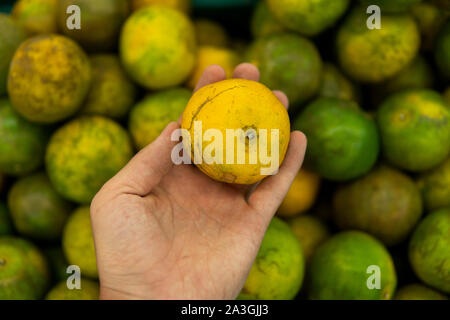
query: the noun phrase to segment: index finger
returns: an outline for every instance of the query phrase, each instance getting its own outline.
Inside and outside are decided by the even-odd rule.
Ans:
[[[248,63],[240,63],[235,69],[233,74],[233,78],[241,79],[245,79],[255,81],[259,81],[260,77],[260,73],[258,68],[252,64]]]
[[[221,81],[226,79],[226,74],[224,70],[221,66],[217,65],[209,65],[204,71],[202,75],[195,88],[194,92],[198,91],[201,88],[205,86],[216,82]]]

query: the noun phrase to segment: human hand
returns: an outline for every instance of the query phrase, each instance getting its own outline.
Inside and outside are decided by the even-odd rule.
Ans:
[[[225,184],[213,180],[192,165],[174,165],[171,159],[171,151],[178,142],[170,141],[171,133],[180,126],[175,122],[168,125],[159,138],[142,150],[114,177],[103,186],[91,204],[91,218],[94,235],[101,290],[100,299],[235,299],[243,286],[258,251],[266,229],[287,192],[303,161],[306,148],[306,137],[298,131],[292,133],[287,154],[277,175],[269,176],[252,189],[241,186]],[[210,66],[205,71],[195,90],[207,85],[225,79],[225,72],[219,66]],[[241,64],[235,70],[233,77],[259,81],[259,71],[251,64]],[[283,93],[274,91],[286,108],[289,102]]]

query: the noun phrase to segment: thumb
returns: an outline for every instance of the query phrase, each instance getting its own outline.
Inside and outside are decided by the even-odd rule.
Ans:
[[[257,186],[255,190],[250,196],[248,200],[249,205],[254,208],[257,212],[261,213],[258,217],[262,217],[267,225],[270,221],[286,195],[303,162],[306,150],[307,142],[305,135],[298,131],[294,131],[291,135],[289,146],[285,159],[280,168],[278,174],[269,177],[265,179]]]
[[[180,142],[171,140],[171,136],[174,131],[179,128],[179,123],[173,122],[167,126],[156,140],[143,149],[131,159],[127,165],[107,183],[112,185],[124,187],[128,189],[123,192],[144,196],[148,194],[161,180],[170,170],[174,164],[171,158],[172,149]]]

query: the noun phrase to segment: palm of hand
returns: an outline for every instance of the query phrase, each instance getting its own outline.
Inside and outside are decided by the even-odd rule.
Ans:
[[[256,255],[268,224],[287,191],[300,166],[304,155],[305,141],[301,134],[293,134],[291,141],[298,144],[297,148],[290,148],[278,175],[268,178],[251,194],[242,188],[217,182],[209,178],[192,165],[174,166],[170,159],[170,152],[175,143],[170,140],[170,134],[179,125],[172,122],[154,143],[143,150],[120,172],[103,187],[90,206],[101,286],[101,298],[185,299],[231,299],[237,296],[243,285]]]
[[[158,296],[166,298],[178,297],[207,299],[216,298],[231,298],[238,294],[262,239],[258,236],[266,229],[257,218],[258,213],[246,202],[243,194],[232,187],[213,181],[192,166],[178,166],[173,168],[147,196],[125,194],[108,204],[112,208],[104,233],[108,234],[106,241],[115,243],[114,249],[106,259],[100,258],[99,264],[105,262],[104,269],[113,271],[112,278],[120,277],[125,284],[135,283],[134,294],[141,291],[147,298],[152,292],[144,292],[149,287],[158,292]],[[189,187],[184,186],[180,181],[189,181]],[[239,283],[234,284],[233,278],[242,279]],[[146,284],[141,289],[139,284]]]

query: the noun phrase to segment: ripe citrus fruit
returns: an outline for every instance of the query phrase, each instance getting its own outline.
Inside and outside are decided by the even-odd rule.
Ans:
[[[449,208],[436,211],[430,214],[424,219],[420,223],[412,235],[409,245],[409,257],[411,265],[417,276],[426,284],[445,293],[450,294],[450,288],[450,210]]]
[[[450,87],[448,87],[444,93],[444,97],[443,95],[445,102],[446,100],[447,105],[449,105],[450,107]]]
[[[254,38],[262,37],[286,31],[285,27],[280,23],[278,21],[273,15],[270,10],[266,1],[260,1],[255,8],[251,21],[251,31]]]
[[[292,230],[299,240],[301,245],[303,254],[308,264],[313,254],[319,246],[323,243],[330,237],[330,233],[326,225],[322,221],[315,217],[311,215],[301,215],[303,216],[296,217],[292,219],[288,222]]]
[[[320,186],[320,177],[316,174],[310,171],[303,169],[301,169],[296,176],[287,194],[278,210],[278,215],[282,217],[291,217],[306,212],[313,206],[318,194]]]
[[[391,78],[382,83],[378,85],[377,89],[379,90],[378,94],[383,96],[384,98],[389,95],[403,90],[410,89],[419,89],[432,88],[434,80],[432,71],[430,66],[425,59],[421,56],[417,56],[408,66]]]
[[[63,120],[73,115],[81,106],[88,92],[91,81],[91,68],[88,58],[79,46],[71,39],[58,35],[41,35],[29,39],[22,43],[15,53],[11,65],[8,80],[8,91],[12,104],[17,111],[30,121],[44,123],[51,123]]]
[[[17,231],[23,236],[38,239],[54,240],[60,237],[65,222],[71,211],[71,204],[65,200],[55,191],[48,178],[44,173],[38,173],[18,180],[11,188],[8,195],[8,204],[11,214],[12,219]]]
[[[177,121],[185,108],[192,94],[190,90],[182,88],[175,88],[162,91],[156,93],[150,94],[137,104],[133,108],[130,114],[128,126],[134,142],[138,149],[142,149],[155,140],[169,123],[173,121]]]
[[[135,12],[126,22],[122,30],[120,41],[120,54],[123,65],[134,81],[149,89],[161,89],[181,84],[185,81],[195,66],[196,58],[196,42],[193,23],[182,13],[170,8],[155,6],[149,6]]]
[[[86,49],[90,51],[105,51],[115,49],[118,39],[121,27],[130,12],[128,0],[59,0],[57,8],[57,20],[59,29],[62,33],[78,42]],[[69,29],[67,25],[67,21],[70,15],[67,12],[67,8],[72,5],[76,5],[80,8],[81,24],[81,29]]]
[[[426,209],[430,211],[446,207],[450,207],[450,158],[449,158],[443,162],[443,163],[429,171],[423,173],[419,176],[418,183],[420,189],[423,197]]]
[[[263,240],[257,256],[238,299],[245,300],[282,300],[293,299],[299,291],[303,282],[304,268],[304,260],[300,244],[298,240],[287,224],[278,218],[274,218],[268,228]]]
[[[12,12],[12,17],[21,25],[29,35],[56,33],[58,30],[56,19],[57,0],[19,0],[14,5]]]
[[[192,0],[131,0],[131,7],[133,11],[135,11],[142,8],[146,6],[155,5],[167,6],[168,7],[179,10],[188,15],[191,9],[191,4]]]
[[[191,157],[193,161],[201,171],[216,180],[228,183],[245,184],[253,184],[274,173],[273,169],[283,162],[290,139],[290,128],[289,117],[285,107],[269,89],[260,83],[254,81],[239,79],[231,79],[214,83],[206,86],[197,91],[190,100],[183,114],[181,126],[190,134],[191,139],[183,139],[185,150],[191,150]],[[203,139],[206,131],[217,130],[221,137],[216,137],[213,144]],[[241,130],[235,135],[227,138],[227,130]],[[272,159],[267,161],[260,156],[262,152]],[[263,143],[267,143],[267,150],[261,151]],[[200,138],[202,142],[201,148],[194,146],[199,144]],[[278,154],[278,164],[273,158]],[[263,174],[263,170],[271,171]],[[201,130],[195,129],[201,125]],[[257,147],[259,155],[255,152]],[[238,159],[239,155],[244,158]],[[277,138],[274,133],[278,134]]]
[[[422,36],[422,45],[423,50],[428,51],[432,50],[438,33],[444,24],[446,20],[446,13],[433,3],[427,2],[420,2],[410,7],[410,12],[416,21]]]
[[[407,14],[387,15],[382,16],[382,29],[369,29],[366,24],[367,16],[364,8],[359,7],[354,10],[341,26],[338,32],[337,39],[337,51],[339,60],[342,67],[345,72],[356,80],[372,83],[381,82],[393,76],[407,66],[414,58],[418,51],[420,43],[420,35],[414,19]]]
[[[0,300],[19,300],[38,299],[42,298],[45,291],[49,283],[50,277],[47,263],[44,257],[37,247],[26,240],[20,238],[10,237],[0,237]]]
[[[321,177],[331,180],[343,181],[359,177],[369,171],[377,160],[379,149],[379,139],[375,123],[352,102],[333,98],[319,98],[306,107],[294,123],[295,128],[305,133],[308,139],[308,147],[306,155],[306,161]]]
[[[46,166],[49,177],[56,190],[67,199],[80,203],[89,203],[105,182],[111,178],[130,160],[133,154],[132,144],[127,132],[119,125],[113,121],[106,118],[95,116],[76,118],[58,129],[51,138],[46,153]]]
[[[206,19],[201,18],[194,21],[195,33],[197,38],[197,42],[199,46],[208,46],[225,47],[229,44],[229,40],[228,35],[225,29],[221,25],[214,21]]]
[[[0,200],[0,236],[10,235],[11,234],[13,230],[9,215],[7,208],[4,203]]]
[[[397,170],[384,166],[379,166],[365,176],[347,185],[340,187],[334,196],[334,219],[337,225],[341,229],[361,230],[375,236],[387,245],[394,245],[403,241],[416,225],[422,215],[422,202],[420,193],[414,181],[406,175]]]
[[[380,242],[367,234],[357,231],[350,231],[337,234],[320,246],[313,255],[310,263],[309,274],[308,295],[310,299],[317,300],[387,300],[392,298],[397,282],[394,265],[390,254]],[[372,274],[367,272],[369,266],[377,266],[379,269],[380,288],[370,289],[368,285],[370,275]]]
[[[325,63],[322,70],[322,79],[320,87],[318,91],[318,95],[322,97],[326,97],[335,98],[352,101],[358,102],[360,98],[359,93],[355,85],[348,79],[333,65],[329,63]]]
[[[37,299],[38,297],[32,284],[26,265],[28,261],[21,250],[9,244],[2,243],[3,237],[0,241],[0,298],[5,300],[22,299]]]
[[[233,74],[234,69],[240,63],[240,58],[237,53],[230,49],[210,46],[200,46],[198,51],[197,62],[195,67],[186,85],[193,90],[195,88],[203,73],[206,68],[211,65],[217,65],[221,66],[224,70],[227,78],[231,78]]]
[[[46,296],[46,300],[98,300],[99,296],[99,285],[97,282],[87,279],[81,278],[81,289],[68,289],[66,281],[62,281],[57,284],[48,292]]]
[[[93,236],[90,219],[90,212],[89,207],[80,207],[72,213],[68,220],[63,232],[62,241],[63,250],[69,264],[79,266],[81,271],[81,275],[91,278],[97,278],[98,274]]]
[[[134,102],[136,94],[136,89],[134,85],[128,77],[123,69],[117,56],[110,54],[99,54],[90,56],[90,60],[92,67],[92,84],[81,111],[82,114],[99,115],[109,117],[116,119],[120,119],[127,115]]]
[[[23,118],[13,109],[9,100],[5,98],[0,100],[0,172],[11,175],[25,175],[35,170],[43,164],[44,160],[45,149],[48,139],[49,134],[47,129],[36,124],[34,124]]]
[[[382,14],[384,12],[390,13],[395,12],[404,12],[412,6],[417,3],[421,2],[423,0],[360,0],[360,2],[366,6],[375,5],[380,6]]]
[[[266,0],[269,6],[271,11],[281,24],[288,28],[308,36],[312,36],[317,34],[330,27],[344,14],[350,3],[350,0],[335,0],[331,1],[325,0]]]
[[[0,34],[0,96],[6,94],[8,73],[11,61],[13,57],[15,50],[20,46],[21,42],[25,40],[26,36],[25,32],[21,26],[14,20],[10,16],[0,13],[0,30],[3,30]]]
[[[392,164],[402,169],[413,171],[420,171],[429,170],[444,161],[449,154],[450,148],[450,109],[439,94],[430,90],[420,89],[400,92],[389,97],[378,109],[376,117],[380,132],[384,157]]]
[[[257,39],[249,48],[247,54],[247,60],[255,65],[260,69],[261,75],[261,82],[275,90],[282,90],[289,98],[291,104],[295,105],[305,101],[313,96],[317,91],[320,85],[322,64],[320,55],[313,43],[307,39],[295,34],[283,33]]]
[[[449,79],[450,79],[450,22],[447,22],[440,32],[436,41],[436,45],[434,53],[435,53],[435,57],[438,68],[441,73]]]
[[[394,297],[395,300],[447,300],[446,296],[437,291],[427,287],[421,284],[415,283],[417,284],[412,284],[404,286],[398,289]]]

